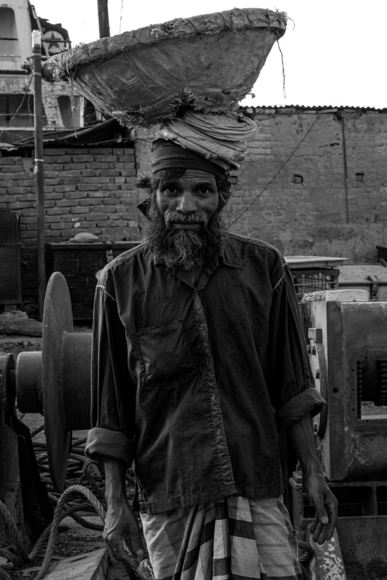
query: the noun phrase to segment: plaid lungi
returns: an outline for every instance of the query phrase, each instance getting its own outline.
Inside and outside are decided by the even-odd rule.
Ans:
[[[142,514],[141,519],[151,562],[156,580],[235,580],[262,579],[301,580],[302,575],[297,558],[297,543],[291,525],[288,514],[281,497],[252,500],[241,497],[230,497],[222,500],[210,502],[192,507],[172,510],[158,514]]]

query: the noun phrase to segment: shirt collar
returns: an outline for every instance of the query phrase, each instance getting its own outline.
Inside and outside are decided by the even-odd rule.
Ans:
[[[242,263],[241,256],[237,253],[231,238],[226,235],[222,246],[220,255],[224,264],[230,267],[242,269]]]

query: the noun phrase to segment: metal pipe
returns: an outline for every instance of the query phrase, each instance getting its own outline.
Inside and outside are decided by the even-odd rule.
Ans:
[[[109,37],[110,35],[109,15],[108,10],[108,0],[98,0],[98,10],[99,32],[100,38]]]
[[[46,285],[45,256],[45,242],[44,187],[43,152],[43,127],[42,112],[43,108],[42,99],[41,47],[41,31],[33,30],[32,35],[33,69],[34,87],[34,134],[35,156],[35,165],[34,169],[36,189],[37,232],[37,251],[38,273],[39,320],[42,320],[44,300]]]

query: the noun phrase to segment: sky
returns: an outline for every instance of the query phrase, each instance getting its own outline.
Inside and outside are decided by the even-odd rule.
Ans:
[[[387,76],[386,72],[387,36],[385,29],[387,21],[387,0],[371,0],[367,2],[356,0],[197,0],[190,2],[171,0],[108,0],[111,35],[176,18],[246,7],[258,7],[285,11],[290,18],[286,32],[280,43],[284,59],[286,83],[286,99],[284,94],[281,58],[278,46],[274,46],[252,91],[256,97],[248,96],[241,104],[247,106],[294,105],[317,106],[353,106],[382,108],[387,106]],[[98,38],[97,0],[31,0],[40,16],[48,19],[53,23],[59,22],[68,30],[73,46],[81,42],[88,43]]]

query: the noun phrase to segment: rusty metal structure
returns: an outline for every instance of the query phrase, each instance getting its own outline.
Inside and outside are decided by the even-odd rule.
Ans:
[[[316,387],[327,400],[327,408],[319,417],[314,426],[323,470],[327,477],[332,490],[339,500],[339,519],[336,543],[330,550],[320,550],[320,557],[325,564],[325,573],[337,564],[337,551],[340,547],[345,565],[355,578],[381,577],[372,574],[380,574],[387,566],[387,552],[383,546],[387,545],[387,302],[371,300],[367,289],[346,289],[312,293],[304,297],[300,305],[308,346],[309,359]],[[301,534],[305,535],[312,516],[312,511],[302,491],[302,485],[296,473],[293,479],[293,517],[295,526]],[[322,568],[316,578],[326,578]],[[336,578],[346,578],[345,571]],[[332,552],[336,559],[332,560]]]
[[[44,415],[44,425],[51,478],[55,488],[60,492],[64,491],[72,430],[89,429],[91,333],[74,333],[70,295],[63,274],[55,273],[48,284],[44,306],[42,351],[20,353],[16,359],[10,354],[0,353],[0,427],[1,431],[0,456],[0,498],[10,513],[20,532],[28,535],[24,514],[26,485],[35,488],[31,496],[31,503],[45,495],[39,487],[39,474],[33,460],[24,475],[19,467],[28,460],[28,451],[20,447],[20,435],[24,435],[28,446],[29,430],[16,416],[16,400],[19,411],[23,413],[40,413]],[[40,519],[47,508],[44,498],[32,519]]]

